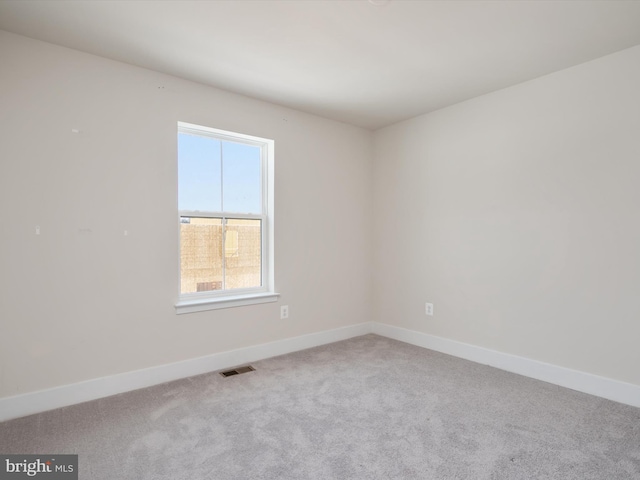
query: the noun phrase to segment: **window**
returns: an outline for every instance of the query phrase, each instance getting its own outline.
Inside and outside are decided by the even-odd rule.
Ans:
[[[273,163],[274,141],[180,122],[178,126],[178,203],[180,238],[180,299],[176,306],[177,313],[182,313],[273,301],[278,299],[273,290]]]

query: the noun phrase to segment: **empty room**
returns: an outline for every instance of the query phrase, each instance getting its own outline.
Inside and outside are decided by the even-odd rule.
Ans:
[[[218,1],[0,0],[0,197],[4,212],[0,240],[0,478],[176,480],[305,479],[640,480],[640,1],[222,0]]]

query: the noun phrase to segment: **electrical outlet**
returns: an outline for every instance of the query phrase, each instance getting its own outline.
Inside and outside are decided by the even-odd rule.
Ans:
[[[433,313],[434,307],[432,303],[426,303],[425,306],[425,311],[426,315],[431,316],[433,316]]]
[[[280,315],[281,319],[287,319],[289,316],[289,309],[288,305],[284,305],[282,306],[281,307],[281,313]]]

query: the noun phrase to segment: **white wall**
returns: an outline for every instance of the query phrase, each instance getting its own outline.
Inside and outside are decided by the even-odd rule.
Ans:
[[[374,171],[374,318],[378,321],[640,385],[640,145],[640,46],[376,131]],[[424,302],[435,303],[435,317],[425,317]]]
[[[369,321],[378,321],[639,385],[640,291],[640,161],[640,46],[377,131],[370,132],[158,73],[17,36],[0,31],[0,201],[3,207],[0,241],[0,398]],[[278,303],[175,316],[178,285],[175,133],[177,120],[276,139],[276,287],[283,299]],[[279,305],[290,304],[291,319],[279,320]],[[424,316],[424,301],[435,303],[435,317]]]
[[[358,323],[370,320],[371,132],[158,73],[0,31],[0,201],[3,207],[0,247],[0,398]],[[184,121],[276,140],[276,215],[275,220],[276,288],[282,295],[281,302],[176,316],[174,308],[178,290],[178,230],[176,196],[176,121]],[[290,305],[290,319],[279,320],[279,306]],[[41,236],[34,235],[35,225],[41,226]]]

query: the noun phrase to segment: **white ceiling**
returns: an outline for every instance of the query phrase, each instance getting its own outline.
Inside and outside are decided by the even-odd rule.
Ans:
[[[553,1],[499,1],[315,0],[131,1],[58,1],[0,0],[0,29],[156,70],[367,128],[374,129],[639,44],[640,44],[640,1]]]

